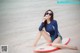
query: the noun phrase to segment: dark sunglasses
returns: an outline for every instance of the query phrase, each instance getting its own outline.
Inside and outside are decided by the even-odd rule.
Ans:
[[[52,15],[52,13],[46,13],[46,15]]]

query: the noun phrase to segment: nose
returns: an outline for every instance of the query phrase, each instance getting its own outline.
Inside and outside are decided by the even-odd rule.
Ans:
[[[48,16],[49,16],[49,14],[45,15]]]

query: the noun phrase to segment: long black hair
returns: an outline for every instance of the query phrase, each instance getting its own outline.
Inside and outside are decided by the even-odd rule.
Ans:
[[[44,15],[45,18],[46,14],[47,13],[49,12],[47,11],[51,11],[51,14],[50,21],[52,21],[54,17],[54,15],[53,11],[49,9],[49,10],[46,11]],[[44,23],[46,27],[47,21],[44,22]]]

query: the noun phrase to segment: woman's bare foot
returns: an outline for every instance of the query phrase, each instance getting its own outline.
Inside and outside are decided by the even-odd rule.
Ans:
[[[75,46],[75,47],[70,48],[73,50],[77,50],[79,49]]]
[[[78,49],[76,46],[72,46],[59,44],[54,44],[50,43],[49,45],[48,43],[48,46],[52,46],[62,48],[75,50],[79,50]]]

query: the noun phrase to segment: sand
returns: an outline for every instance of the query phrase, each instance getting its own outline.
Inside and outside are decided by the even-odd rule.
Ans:
[[[6,1],[1,1],[0,4],[0,46],[3,45],[8,45],[8,53],[33,53],[33,49],[34,49],[32,46],[33,43],[35,38],[38,31],[38,28],[41,22],[45,11],[49,9],[51,9],[54,13],[54,19],[57,20],[58,24],[59,31],[60,33],[63,37],[63,38],[68,37],[72,38],[71,39],[70,43],[68,44],[70,45],[79,47],[78,48],[77,52],[76,50],[63,49],[53,52],[50,53],[80,53],[80,46],[79,48],[80,43],[79,38],[80,40],[80,5],[76,4],[77,5],[73,4],[59,4],[55,3],[58,1],[54,0],[8,0]],[[44,43],[45,41],[43,37],[42,37],[39,42],[38,45],[39,47],[39,45]]]

